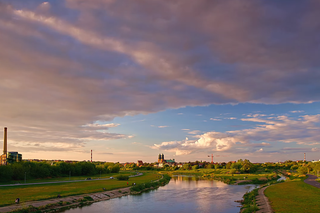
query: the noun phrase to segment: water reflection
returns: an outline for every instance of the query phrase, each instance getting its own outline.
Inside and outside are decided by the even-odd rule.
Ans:
[[[81,213],[88,212],[92,213],[97,212],[154,212],[152,213],[163,212],[213,212],[230,213],[239,212],[238,203],[234,202],[236,200],[240,200],[245,192],[255,187],[254,185],[230,185],[214,180],[201,180],[194,176],[183,176],[174,176],[168,185],[155,190],[138,195],[132,195],[106,201],[95,203],[90,206],[88,206],[67,211],[69,213]]]

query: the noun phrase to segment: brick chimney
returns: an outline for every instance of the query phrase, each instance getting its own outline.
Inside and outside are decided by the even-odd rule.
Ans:
[[[4,130],[4,141],[3,154],[5,154],[6,156],[7,152],[7,127],[5,127]]]

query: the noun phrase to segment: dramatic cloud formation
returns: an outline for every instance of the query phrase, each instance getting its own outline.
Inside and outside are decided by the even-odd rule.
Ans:
[[[59,1],[17,0],[0,0],[0,98],[0,126],[8,126],[11,133],[10,138],[17,144],[34,146],[34,150],[53,150],[57,147],[66,150],[81,150],[86,144],[96,140],[126,139],[133,136],[122,134],[108,133],[108,128],[116,126],[100,125],[95,123],[108,123],[117,117],[157,112],[172,108],[178,108],[188,106],[204,106],[212,104],[263,103],[267,104],[288,103],[310,103],[319,100],[320,83],[319,60],[320,28],[319,1],[313,0],[284,2],[276,0],[263,1],[187,0],[170,1],[156,0],[151,1],[125,0],[121,1],[107,0],[63,0]],[[232,132],[222,133],[213,132],[204,134],[195,142],[175,142],[169,146],[177,145],[176,149],[189,151],[190,147],[205,147],[210,143],[215,150],[227,150],[238,142],[244,143],[251,138],[244,139],[241,133]],[[288,132],[289,138],[273,138],[281,141],[291,141],[293,136]],[[267,138],[259,140],[271,141],[270,135],[261,134]],[[270,128],[279,125],[267,123]],[[209,120],[219,121],[218,117]],[[158,148],[166,148],[163,144]]]
[[[224,133],[218,132],[208,132],[202,135],[199,135],[197,140],[193,140],[191,141],[187,139],[182,141],[164,142],[160,144],[154,144],[154,148],[174,152],[178,155],[183,154],[188,154],[199,151],[209,151],[207,150],[218,152],[230,150],[231,148],[246,147],[246,152],[261,152],[264,150],[259,147],[270,146],[270,144],[262,141],[273,142],[294,143],[308,145],[319,145],[320,137],[318,133],[320,130],[319,121],[320,123],[320,114],[309,116],[310,115],[302,116],[297,120],[291,119],[286,116],[269,117],[268,119],[257,118],[250,118],[242,119],[243,121],[256,122],[261,124],[252,129],[247,129],[232,131],[228,131]],[[303,148],[303,149],[311,151],[312,148]],[[292,148],[292,150],[298,150],[302,148]],[[290,150],[290,148],[284,149],[282,150]]]

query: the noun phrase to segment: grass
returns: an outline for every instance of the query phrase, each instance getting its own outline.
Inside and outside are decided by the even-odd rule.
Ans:
[[[248,213],[255,212],[259,209],[256,203],[256,197],[258,194],[258,190],[260,189],[255,189],[250,192],[248,192],[243,196],[244,200],[242,202],[243,207],[241,209],[243,210],[240,212],[244,213]]]
[[[301,213],[301,212],[305,213],[309,213],[320,212],[320,202],[319,204],[320,196],[320,190],[317,188],[307,184],[303,182],[304,177],[303,179],[292,181],[288,181],[280,184],[276,184],[269,187],[265,190],[265,194],[269,199],[271,205],[275,212],[280,213]]]
[[[179,170],[171,172],[171,174],[176,175],[193,175],[200,176],[205,179],[213,179],[222,181],[228,184],[232,184],[239,180],[252,180],[252,182],[240,183],[241,184],[246,184],[250,183],[259,184],[274,180],[278,178],[278,177],[275,173],[271,172],[260,174],[252,174],[248,173],[242,174],[231,174],[232,169],[199,169],[197,170]]]
[[[69,177],[58,177],[54,178],[36,179],[27,179],[27,183],[33,183],[48,182],[63,181],[67,181],[72,180],[70,181],[77,180],[83,180],[89,177],[93,179],[98,179],[100,178],[100,174],[96,174],[98,175],[79,176],[71,176],[69,180]],[[12,184],[20,183],[23,184],[24,182],[24,180],[17,180],[19,181],[1,182],[0,185]],[[111,173],[107,174],[101,174],[101,179],[106,178],[110,178],[108,177],[119,175],[119,173]],[[122,171],[120,171],[120,174],[127,175],[137,174],[135,173],[137,172]]]
[[[114,179],[109,180],[91,181],[87,181],[71,183],[62,183],[52,184],[38,185],[20,186],[0,187],[1,198],[0,201],[0,206],[2,206],[14,204],[15,199],[18,197],[20,198],[20,202],[40,200],[48,199],[52,198],[56,198],[59,193],[62,197],[67,196],[82,194],[93,193],[103,191],[103,187],[107,190],[111,190],[119,188],[128,187],[127,182],[130,186],[134,183],[138,184],[153,180],[160,179],[161,175],[155,173],[149,172],[144,172],[144,175],[136,177],[130,178],[128,181],[121,181]]]

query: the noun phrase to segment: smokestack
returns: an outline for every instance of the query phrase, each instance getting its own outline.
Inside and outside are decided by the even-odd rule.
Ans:
[[[91,164],[92,162],[92,149],[91,151]]]
[[[306,160],[306,153],[304,153],[304,163]]]
[[[5,154],[6,156],[7,152],[7,127],[5,127],[4,130],[4,141],[3,154]]]

